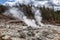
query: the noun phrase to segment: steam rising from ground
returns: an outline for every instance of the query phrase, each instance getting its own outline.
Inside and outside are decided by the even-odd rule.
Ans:
[[[14,18],[17,20],[18,20],[18,19],[23,21],[23,17],[25,16],[22,11],[21,11],[17,8],[13,7],[11,8],[3,14]]]
[[[32,12],[34,13],[36,22],[38,23],[36,24],[43,26],[42,22],[41,24],[42,19],[40,10],[36,8],[32,7]]]
[[[34,28],[39,28],[39,26],[43,26],[42,22],[41,24],[42,19],[40,10],[34,7],[32,7],[32,12],[34,15],[34,19],[28,19],[28,18],[25,14],[24,16],[24,12],[20,9],[19,9],[16,7],[11,7],[10,9],[9,7],[9,11],[8,9],[4,14],[3,12],[4,15],[12,17],[16,19],[17,20],[23,21],[26,25],[27,23],[27,26],[30,26]]]

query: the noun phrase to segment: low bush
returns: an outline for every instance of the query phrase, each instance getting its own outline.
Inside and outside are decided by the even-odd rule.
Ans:
[[[60,23],[60,11],[54,11],[54,10],[49,8],[41,7],[40,9],[42,13],[42,15],[43,21],[53,23]]]

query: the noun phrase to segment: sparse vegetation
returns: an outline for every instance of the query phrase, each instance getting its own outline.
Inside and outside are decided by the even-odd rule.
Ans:
[[[42,15],[43,21],[41,22],[50,23],[54,23],[52,24],[56,23],[59,23],[60,25],[60,11],[54,11],[54,10],[49,8],[41,7],[40,9],[42,13]],[[26,5],[28,6],[24,5],[19,5],[18,7],[16,4],[16,8],[17,7],[20,9],[21,9],[21,12],[22,10],[27,17],[28,15],[28,18],[34,18],[34,15],[31,10],[32,10],[31,7],[32,6]],[[4,12],[8,9],[7,6],[0,5],[0,14]]]
[[[49,8],[41,7],[40,9],[42,13],[43,21],[53,23],[60,23],[60,11],[54,11],[54,10]]]
[[[0,13],[2,13],[6,11],[7,9],[7,7],[0,4]]]
[[[28,6],[24,5],[19,5],[19,9],[21,9],[24,13],[27,17],[28,15],[28,18],[34,18],[34,13],[33,15],[31,6],[27,5]]]

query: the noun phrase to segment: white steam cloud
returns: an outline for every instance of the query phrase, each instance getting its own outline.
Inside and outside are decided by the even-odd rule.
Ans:
[[[33,28],[40,27],[35,23],[37,22],[33,19],[28,19],[27,16],[24,15],[24,12],[23,12],[17,8],[15,7],[11,7],[9,10],[2,14],[4,14],[4,15],[12,17],[16,19],[17,20],[23,21],[26,25],[27,23],[27,26],[31,26]]]
[[[35,17],[35,19],[38,24],[39,25],[43,26],[43,23],[41,23],[42,19],[40,10],[34,7],[32,7],[32,12],[34,13]]]
[[[28,19],[27,16],[24,15],[24,12],[17,8],[16,7],[13,7],[13,5],[16,5],[18,3],[27,5],[33,2],[33,5],[35,5],[36,6],[35,3],[37,3],[35,0],[30,0],[28,1],[28,0],[16,0],[16,1],[11,3],[11,2],[6,2],[6,4],[7,4],[11,6],[11,8],[4,13],[3,14],[8,16],[10,16],[16,19],[17,20],[23,21],[24,23],[27,24],[27,26],[31,26],[32,28],[39,28],[40,26],[44,26],[44,24],[40,22],[42,21],[41,13],[40,10],[37,8],[36,7],[32,7],[32,13],[34,14],[34,19]],[[37,2],[41,4],[41,2]],[[44,3],[43,3],[44,4]],[[32,4],[31,4],[32,5]],[[38,6],[38,5],[37,5]],[[36,24],[37,23],[37,24]]]
[[[7,5],[12,6],[16,4],[18,5],[18,3],[21,4],[29,5],[27,4],[32,5],[36,7],[43,7],[44,6],[49,8],[53,8],[54,7],[54,10],[57,10],[55,11],[60,10],[60,0],[13,0],[15,1],[11,0],[10,1],[6,1],[3,5]],[[53,4],[53,7],[52,6]]]

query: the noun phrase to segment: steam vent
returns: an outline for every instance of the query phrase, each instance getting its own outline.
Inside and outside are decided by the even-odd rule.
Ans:
[[[0,40],[60,40],[60,0],[0,0]]]

